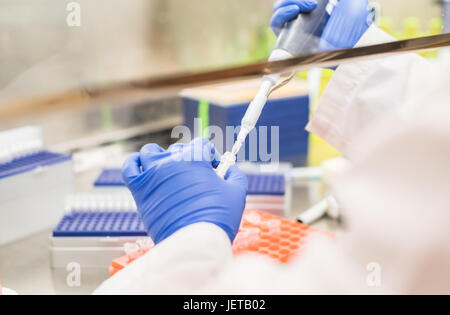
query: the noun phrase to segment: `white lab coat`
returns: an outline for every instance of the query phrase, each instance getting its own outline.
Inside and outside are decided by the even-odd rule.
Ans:
[[[335,243],[324,239],[312,240],[306,250],[289,266],[281,267],[261,257],[233,258],[227,235],[217,226],[206,223],[191,225],[179,231],[153,249],[146,255],[104,283],[95,293],[102,294],[162,294],[166,293],[185,294],[301,294],[326,293],[450,293],[450,231],[448,227],[450,217],[450,75],[416,55],[409,54],[343,65],[338,69],[323,96],[319,107],[308,126],[308,130],[317,134],[343,152],[355,166],[334,184],[335,195],[344,209],[348,233]],[[360,45],[392,40],[376,27],[371,27],[361,40]]]

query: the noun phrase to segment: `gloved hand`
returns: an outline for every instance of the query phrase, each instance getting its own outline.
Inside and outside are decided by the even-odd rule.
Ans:
[[[270,25],[274,33],[275,33],[278,37],[284,25],[289,21],[297,17],[299,13],[307,13],[313,11],[317,6],[317,1],[313,0],[277,0],[274,6],[274,13],[271,20]]]
[[[199,138],[186,145],[176,144],[165,150],[155,144],[149,144],[143,147],[140,152],[130,156],[124,164],[122,172],[125,183],[132,193],[142,217],[146,228],[154,242],[157,244],[184,227],[195,223],[206,222],[215,224],[224,230],[233,242],[239,228],[245,204],[247,189],[247,176],[235,166],[230,168],[224,180],[217,176],[213,167],[217,167],[220,158],[213,146],[208,140]]]
[[[374,18],[369,6],[368,0],[340,0],[336,6],[328,22],[322,35],[321,41],[319,45],[319,50],[323,51],[340,49],[353,48],[358,42],[373,22]]]
[[[372,23],[373,17],[367,0],[340,0],[336,6],[324,30],[319,46],[320,51],[350,48],[354,47]],[[274,7],[274,14],[271,22],[271,26],[276,35],[278,36],[285,23],[293,19],[300,13],[310,12],[317,7],[317,1],[313,0],[278,0]]]

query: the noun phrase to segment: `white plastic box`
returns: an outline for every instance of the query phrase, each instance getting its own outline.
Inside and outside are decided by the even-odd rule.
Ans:
[[[56,226],[50,239],[51,268],[65,268],[71,263],[77,263],[82,268],[100,268],[107,269],[110,265],[112,260],[125,254],[124,247],[125,243],[135,243],[139,240],[150,240],[144,229],[131,194],[125,187],[122,191],[96,191],[92,193],[80,193],[69,196],[66,201],[65,215]],[[130,215],[134,224],[125,224],[123,228],[115,223],[122,221],[120,218],[114,219],[115,215],[125,216]]]
[[[81,268],[100,268],[107,269],[111,264],[112,260],[125,255],[124,246],[127,243],[134,243],[141,239],[149,239],[144,237],[89,237],[85,238],[79,237],[50,237],[51,268],[66,268],[71,263],[78,263]]]
[[[18,240],[43,230],[53,227],[64,212],[64,203],[66,196],[73,192],[73,173],[71,156],[58,154],[42,150],[42,141],[39,128],[28,127],[0,134],[0,142],[9,144],[0,148],[2,159],[0,166],[0,245]]]

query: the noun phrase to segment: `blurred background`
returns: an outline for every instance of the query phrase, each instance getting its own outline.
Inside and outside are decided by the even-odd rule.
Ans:
[[[0,106],[7,106],[9,101],[31,97],[73,88],[187,70],[197,70],[244,63],[266,59],[275,40],[268,27],[273,5],[273,0],[227,0],[225,6],[223,0],[130,0],[125,2],[120,0],[78,0],[81,10],[81,26],[68,27],[66,20],[68,15],[67,5],[73,1],[49,0],[0,0],[0,68]],[[181,121],[179,104],[164,95],[167,105],[163,109],[153,104],[121,104],[120,109],[110,110],[115,104],[107,104],[94,110],[60,111],[51,112],[39,117],[34,113],[16,120],[0,121],[0,130],[31,123],[43,125],[46,145],[59,145],[94,134],[140,125],[151,119],[167,118],[170,113],[173,119],[167,119],[167,127]],[[415,36],[436,32],[441,14],[439,1],[425,0],[392,1],[379,0],[385,28],[396,35]],[[77,145],[64,145],[68,149],[77,149]],[[159,129],[166,128],[160,119]],[[64,114],[70,115],[70,119],[64,119]],[[127,109],[122,105],[128,105],[133,108]]]
[[[63,213],[67,212],[65,201],[69,194],[99,193],[93,185],[103,169],[115,168],[120,182],[120,166],[125,156],[149,142],[155,142],[164,147],[179,140],[170,136],[176,125],[189,125],[194,117],[205,116],[210,123],[230,125],[229,121],[215,121],[219,114],[238,107],[243,112],[235,115],[240,121],[249,99],[237,103],[238,94],[254,96],[254,84],[240,84],[234,82],[230,86],[212,89],[216,97],[224,96],[232,100],[227,106],[221,107],[202,96],[203,90],[190,91],[195,97],[188,102],[175,91],[159,91],[140,98],[119,99],[89,106],[61,106],[57,102],[45,110],[30,109],[13,117],[2,115],[2,110],[14,109],[15,101],[35,99],[63,91],[183,71],[196,71],[266,60],[277,40],[268,27],[274,0],[0,0],[0,165],[0,274],[2,283],[23,293],[89,293],[109,276],[107,268],[114,256],[103,258],[107,263],[101,271],[83,275],[83,287],[75,288],[66,285],[66,269],[57,270],[49,254],[49,237]],[[309,72],[301,73],[290,88],[279,89],[281,102],[266,105],[272,112],[263,114],[261,120],[268,118],[269,124],[284,127],[279,134],[287,139],[280,145],[295,167],[302,167],[293,171],[303,182],[293,184],[293,194],[287,180],[279,214],[292,219],[326,196],[327,180],[344,168],[338,152],[319,138],[304,131],[305,125],[334,71],[316,69]],[[402,39],[443,33],[442,4],[449,8],[450,0],[373,0],[378,12],[376,24],[393,36]],[[20,143],[22,135],[30,143],[57,156],[61,165],[47,168],[37,164],[32,169],[23,166],[38,154]],[[343,230],[333,219],[318,226],[339,235]],[[76,7],[80,7],[80,25],[73,25],[70,17]],[[39,128],[11,134],[3,131],[31,125]],[[420,54],[431,60],[440,58],[441,51],[428,51]],[[282,172],[290,175],[293,167],[288,164]],[[89,250],[94,262],[101,256]],[[14,151],[17,155],[12,160],[4,157]],[[17,173],[11,173],[12,165],[17,167]],[[278,109],[282,104],[290,113]],[[54,243],[53,254],[59,252]],[[124,186],[122,192],[129,193]]]

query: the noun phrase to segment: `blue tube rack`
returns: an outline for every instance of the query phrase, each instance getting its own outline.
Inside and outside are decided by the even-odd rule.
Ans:
[[[248,176],[248,195],[266,195],[281,196],[285,195],[285,177],[282,175],[256,175],[252,174]]]
[[[249,174],[248,177],[248,195],[272,195],[281,196],[285,194],[285,179],[283,175],[255,174]],[[95,187],[120,187],[125,185],[122,179],[121,170],[119,169],[104,169],[97,179],[94,184]]]
[[[71,160],[71,156],[47,151],[44,150],[34,154],[16,159],[8,163],[0,164],[0,179],[13,176],[31,171],[36,168],[49,166]]]
[[[94,184],[95,187],[120,187],[125,186],[125,184],[122,178],[121,170],[119,169],[104,169],[97,179],[96,180]]]
[[[99,211],[95,212],[83,211],[73,211],[71,214],[64,216],[53,232],[53,237],[144,237],[148,236],[140,216],[138,212],[105,212]]]

